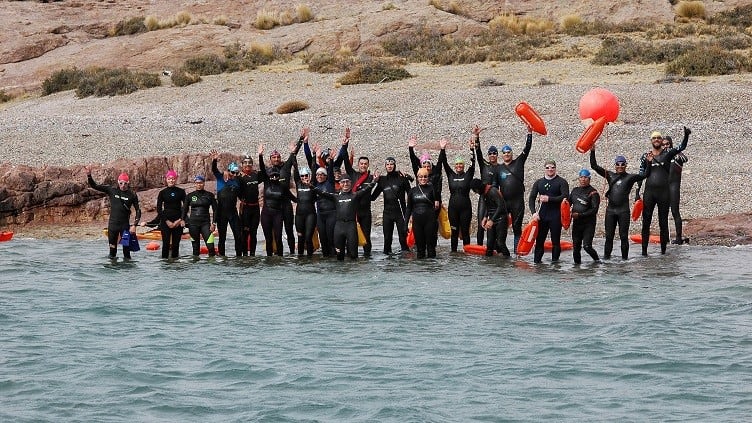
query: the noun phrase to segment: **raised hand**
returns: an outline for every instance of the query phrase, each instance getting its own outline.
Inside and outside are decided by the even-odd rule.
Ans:
[[[408,141],[408,147],[412,147],[414,148],[417,144],[417,137],[416,135],[412,135],[410,139]]]

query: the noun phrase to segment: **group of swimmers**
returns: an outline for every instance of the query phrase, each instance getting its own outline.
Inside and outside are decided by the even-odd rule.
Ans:
[[[193,179],[196,188],[189,193],[177,186],[178,174],[172,169],[165,174],[166,186],[157,196],[157,216],[152,222],[162,231],[162,258],[177,258],[184,227],[188,227],[192,242],[192,255],[199,256],[202,238],[210,255],[226,255],[228,228],[233,233],[235,256],[256,255],[257,233],[260,224],[266,241],[266,256],[284,255],[283,229],[286,233],[289,254],[312,256],[318,241],[323,257],[358,258],[359,232],[364,256],[371,256],[372,202],[383,194],[383,216],[384,254],[391,254],[395,227],[401,252],[409,251],[408,236],[414,237],[416,258],[435,258],[442,201],[443,174],[446,174],[449,197],[447,210],[450,229],[450,251],[457,252],[460,240],[466,247],[471,241],[470,228],[473,215],[470,191],[478,194],[476,244],[485,246],[485,255],[499,254],[506,257],[517,254],[525,214],[524,181],[525,164],[532,146],[533,132],[529,129],[523,150],[515,158],[511,146],[489,146],[484,157],[480,142],[481,128],[474,126],[468,145],[471,159],[467,168],[464,157],[458,155],[450,166],[446,151],[449,141],[441,139],[438,160],[434,163],[429,154],[416,155],[417,138],[413,137],[407,142],[413,176],[397,169],[395,157],[385,158],[383,173],[370,171],[370,159],[364,155],[355,159],[350,149],[350,130],[346,128],[339,151],[309,145],[309,128],[303,128],[296,143],[291,144],[287,160],[276,149],[270,153],[268,167],[264,161],[264,145],[258,147],[258,169],[249,154],[219,170],[219,152],[211,151],[212,173],[217,182],[215,194],[204,189],[207,177],[197,174]],[[618,225],[622,258],[627,260],[629,251],[630,195],[635,184],[637,201],[644,180],[642,223],[642,254],[646,256],[654,208],[658,207],[661,253],[665,253],[669,241],[668,212],[673,209],[677,244],[683,243],[680,214],[678,210],[681,169],[687,158],[682,152],[686,147],[690,131],[685,126],[683,142],[675,149],[671,139],[656,132],[651,133],[651,150],[641,156],[639,173],[626,173],[627,159],[621,155],[615,156],[614,171],[607,171],[597,163],[595,149],[590,150],[591,169],[607,180],[604,258],[610,258]],[[545,174],[531,186],[527,205],[538,228],[533,257],[535,263],[542,262],[545,241],[551,235],[552,261],[558,261],[561,251],[562,211],[562,201],[571,214],[574,263],[580,264],[582,249],[597,261],[601,258],[592,246],[601,199],[599,192],[590,185],[591,172],[583,168],[578,175],[578,186],[570,191],[567,180],[557,175],[555,160],[545,161]],[[141,218],[138,196],[129,188],[129,175],[119,174],[116,187],[97,184],[92,178],[90,168],[85,168],[90,186],[109,195],[112,208],[108,225],[109,256],[115,259],[120,236],[130,233],[134,235]],[[128,243],[122,243],[124,257],[129,260],[131,251]],[[508,226],[513,232],[512,249],[507,246]],[[302,147],[306,165],[299,165],[297,157]],[[135,209],[135,220],[130,222],[131,209]]]

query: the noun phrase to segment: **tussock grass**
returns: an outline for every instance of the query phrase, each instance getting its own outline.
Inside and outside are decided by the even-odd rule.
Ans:
[[[706,11],[705,6],[703,2],[699,0],[695,0],[689,1],[683,0],[679,1],[675,8],[675,12],[678,17],[688,19],[705,19],[706,15]]]
[[[399,80],[413,76],[403,67],[382,59],[372,58],[367,58],[361,60],[353,69],[337,80],[338,83],[342,85],[367,84],[374,84]]]
[[[391,10],[397,10],[398,8],[391,2],[387,2],[382,5],[382,11]]]
[[[308,5],[304,4],[300,4],[296,6],[297,23],[301,23],[308,22],[314,19],[314,14],[312,10]]]
[[[521,35],[531,35],[553,33],[555,28],[554,23],[548,20],[528,17],[520,17],[513,15],[500,15],[489,21],[489,30],[494,33]]]
[[[313,20],[315,16],[310,6],[303,4],[298,4],[294,10],[287,10],[279,11],[275,9],[263,8],[257,11],[256,19],[253,25],[256,29],[268,30],[280,25],[284,26],[299,23],[307,22]]]
[[[275,112],[278,114],[287,114],[302,111],[307,109],[310,107],[308,103],[300,100],[294,100],[292,101],[288,101],[278,106]]]
[[[3,103],[8,102],[14,98],[6,93],[4,90],[0,90],[0,103]]]
[[[107,33],[110,37],[130,35],[147,32],[148,30],[145,24],[145,17],[133,17],[119,22]]]

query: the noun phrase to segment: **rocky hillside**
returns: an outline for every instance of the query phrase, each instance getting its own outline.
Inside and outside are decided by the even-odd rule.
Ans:
[[[70,0],[46,1],[3,1],[0,13],[0,90],[13,95],[37,89],[43,80],[56,70],[68,67],[124,67],[155,72],[179,66],[187,58],[201,53],[221,52],[224,46],[239,42],[244,44],[252,42],[270,43],[292,54],[302,54],[346,48],[356,52],[377,46],[383,36],[425,25],[443,33],[461,37],[478,34],[493,17],[503,14],[544,18],[558,23],[562,17],[575,14],[587,20],[597,20],[615,23],[633,20],[672,22],[677,14],[669,0],[644,0],[632,2],[587,0],[574,2],[562,0],[540,1],[525,0],[487,1],[465,0],[411,0],[375,1],[353,0],[344,1],[322,0],[304,4],[313,14],[307,22],[278,26],[267,31],[254,27],[259,12],[284,16],[294,14],[301,1],[219,0]],[[157,21],[174,20],[180,14],[191,23],[134,35],[108,36],[117,24],[130,18],[151,16]],[[750,2],[741,0],[705,1],[706,11],[711,14]]]

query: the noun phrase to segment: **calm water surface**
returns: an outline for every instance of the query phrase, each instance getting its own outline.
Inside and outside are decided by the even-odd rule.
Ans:
[[[530,257],[518,261],[450,254],[446,245],[439,246],[440,259],[420,261],[410,257],[376,257],[352,262],[266,257],[162,261],[158,252],[140,251],[132,262],[108,261],[105,241],[50,241],[17,239],[0,245],[0,422],[56,421],[166,421],[372,422],[541,421],[750,421],[752,410],[752,248],[672,247],[668,254],[597,264],[571,265],[571,254],[563,253],[561,264],[532,265]]]

